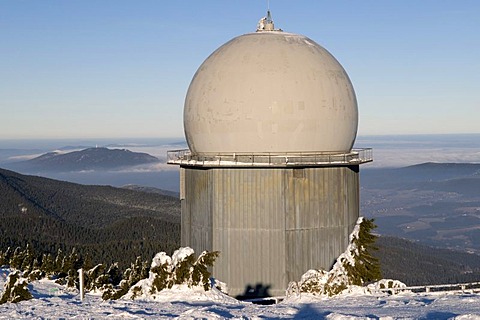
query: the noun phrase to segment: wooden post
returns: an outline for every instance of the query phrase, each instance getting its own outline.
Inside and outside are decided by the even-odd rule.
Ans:
[[[80,293],[80,298],[82,302],[84,299],[84,276],[83,269],[81,268],[79,269],[78,270],[79,275]]]

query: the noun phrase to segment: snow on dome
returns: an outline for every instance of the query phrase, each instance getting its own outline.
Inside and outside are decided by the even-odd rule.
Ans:
[[[356,137],[358,121],[357,102],[353,87],[346,72],[336,59],[325,49],[305,36],[277,31],[259,31],[234,38],[219,48],[208,57],[199,68],[194,76],[187,93],[184,108],[184,127],[188,144],[191,151],[197,154],[222,153],[258,153],[269,152],[274,153],[297,152],[350,152]]]

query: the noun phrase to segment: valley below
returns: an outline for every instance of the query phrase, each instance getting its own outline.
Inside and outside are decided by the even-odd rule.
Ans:
[[[480,254],[480,164],[425,163],[418,165],[395,169],[367,169],[362,172],[361,181],[361,211],[364,216],[374,218],[378,227],[377,232],[383,235],[389,235],[408,239],[433,246],[458,250]]]

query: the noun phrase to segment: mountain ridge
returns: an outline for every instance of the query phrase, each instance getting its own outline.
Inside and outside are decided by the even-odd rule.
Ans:
[[[17,162],[9,164],[9,168],[16,170],[26,171],[31,172],[35,171],[39,172],[43,171],[66,172],[93,170],[101,170],[116,169],[133,166],[157,163],[159,159],[146,153],[134,152],[127,149],[111,149],[103,147],[93,147],[77,151],[65,152],[48,152],[32,159]]]

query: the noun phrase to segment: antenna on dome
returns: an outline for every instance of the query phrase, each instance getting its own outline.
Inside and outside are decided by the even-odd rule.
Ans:
[[[274,24],[271,14],[269,6],[269,0],[267,0],[267,16],[266,16],[259,20],[258,24],[257,25],[257,32],[262,31],[276,31],[274,28]]]

